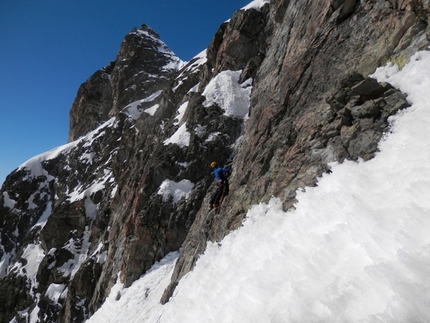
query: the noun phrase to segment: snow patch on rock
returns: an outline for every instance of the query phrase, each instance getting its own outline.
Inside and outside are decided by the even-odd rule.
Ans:
[[[223,71],[214,77],[205,88],[202,94],[206,99],[203,103],[204,108],[216,104],[224,110],[224,115],[230,117],[245,118],[249,112],[250,100],[250,96],[252,88],[252,79],[248,79],[243,83],[239,85],[239,79],[242,71]]]

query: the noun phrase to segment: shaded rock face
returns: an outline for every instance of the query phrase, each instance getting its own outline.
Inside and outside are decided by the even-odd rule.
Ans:
[[[209,69],[214,70],[212,75],[224,70],[243,70],[242,81],[254,76],[257,68],[261,63],[265,55],[267,47],[267,34],[265,30],[267,23],[267,16],[268,6],[265,6],[261,11],[255,10],[239,11],[235,13],[229,22],[221,25],[207,51],[207,56],[208,62],[205,66]]]
[[[75,100],[70,111],[70,119],[69,142],[73,141],[93,130],[99,126],[100,124],[108,119],[108,113],[112,108],[112,92],[110,78],[114,63],[110,63],[107,67],[96,72],[84,83],[80,87]]]
[[[403,65],[413,52],[428,47],[427,26],[429,7],[428,1],[303,1],[273,0],[259,10],[252,9],[235,13],[230,21],[221,25],[206,51],[185,64],[177,58],[148,26],[135,29],[125,37],[116,60],[94,74],[80,88],[71,110],[71,124],[68,144],[35,157],[22,165],[6,179],[0,194],[0,322],[23,321],[31,314],[44,322],[83,322],[99,308],[118,279],[127,287],[169,252],[182,248],[172,279],[161,302],[168,301],[181,277],[191,270],[208,241],[218,241],[241,224],[249,207],[277,195],[287,209],[294,206],[296,189],[316,185],[319,175],[330,171],[329,162],[372,158],[377,152],[378,141],[389,129],[388,117],[408,106],[406,97],[387,84],[379,84],[367,75],[389,60]],[[224,203],[218,216],[206,208],[213,189],[209,165],[214,160],[221,163],[232,158],[234,171],[230,181],[230,194]]]

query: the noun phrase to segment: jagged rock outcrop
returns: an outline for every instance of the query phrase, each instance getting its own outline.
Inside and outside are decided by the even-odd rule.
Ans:
[[[139,28],[135,28],[125,37],[115,60],[95,73],[84,83],[80,87],[70,112],[70,119],[69,142],[75,140],[93,130],[116,114],[128,104],[149,96],[157,91],[165,88],[176,74],[182,62],[160,39],[158,34],[145,24]]]
[[[147,25],[135,30],[125,37],[116,60],[94,74],[80,88],[70,113],[71,123],[68,144],[35,157],[22,165],[6,179],[0,194],[0,322],[25,321],[30,315],[46,322],[82,322],[99,308],[118,279],[127,287],[170,251],[182,249],[172,279],[161,301],[167,302],[180,278],[191,270],[208,241],[218,241],[241,224],[249,207],[277,195],[287,209],[294,206],[296,189],[316,185],[319,175],[330,171],[329,163],[349,159],[371,159],[377,151],[377,143],[389,128],[389,116],[408,106],[407,98],[388,84],[379,84],[367,75],[389,60],[403,65],[414,51],[427,48],[429,5],[428,1],[303,1],[274,0],[260,8],[239,11],[227,22],[221,25],[207,50],[184,65]],[[209,212],[206,206],[212,191],[209,163],[214,160],[221,163],[233,158],[230,196],[224,201],[220,215]]]
[[[160,39],[158,34],[146,25],[142,25],[139,29],[135,28],[124,38],[115,62],[115,67],[112,72],[111,81],[112,87],[113,105],[109,115],[114,115],[127,105],[137,100],[148,97],[149,95],[165,88],[177,74],[177,70],[181,67],[182,62]]]

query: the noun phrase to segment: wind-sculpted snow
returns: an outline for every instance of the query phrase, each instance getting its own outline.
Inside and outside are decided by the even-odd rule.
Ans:
[[[161,305],[159,301],[165,286],[168,282],[178,256],[180,252],[172,252],[155,265],[140,279],[133,284],[130,288],[126,288],[118,281],[113,288],[102,309],[96,312],[87,322],[102,322],[106,323],[111,322],[124,322],[124,319],[130,319],[132,323],[137,320],[141,322],[156,322],[162,315],[160,311]],[[126,311],[124,311],[125,306],[129,315],[124,315]],[[143,303],[147,305],[142,306]]]

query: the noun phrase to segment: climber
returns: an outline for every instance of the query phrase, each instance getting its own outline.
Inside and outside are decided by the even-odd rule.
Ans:
[[[215,193],[212,197],[209,206],[209,208],[215,208],[219,207],[224,197],[228,195],[229,191],[228,175],[231,170],[231,166],[229,166],[225,168],[219,167],[217,163],[216,162],[212,162],[210,167],[214,169],[213,173],[216,180],[217,187],[217,191]]]

